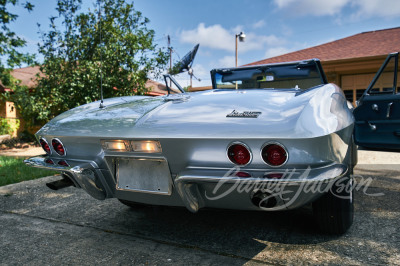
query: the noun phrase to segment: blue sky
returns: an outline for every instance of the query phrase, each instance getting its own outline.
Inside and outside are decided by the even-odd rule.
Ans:
[[[177,61],[187,53],[195,44],[200,43],[200,47],[193,66],[194,74],[202,80],[201,82],[193,81],[194,86],[210,85],[209,71],[213,68],[235,66],[235,34],[244,31],[246,35],[246,41],[239,44],[239,65],[245,64],[267,58],[317,45],[363,32],[400,26],[400,0],[239,0],[203,0],[199,1],[189,0],[135,0],[134,4],[136,9],[142,12],[150,21],[148,27],[155,30],[157,44],[161,47],[167,47],[167,35],[171,35],[171,44],[174,50],[173,61]],[[37,23],[42,24],[42,29],[46,30],[49,23],[49,16],[57,14],[55,10],[56,0],[30,0],[35,6],[34,11],[30,13],[20,8],[13,9],[19,16],[17,22],[12,25],[13,29],[28,41],[25,51],[36,52],[39,39]],[[178,79],[183,86],[188,86],[190,77],[185,73],[179,75]],[[95,1],[83,0],[84,8],[91,7]]]

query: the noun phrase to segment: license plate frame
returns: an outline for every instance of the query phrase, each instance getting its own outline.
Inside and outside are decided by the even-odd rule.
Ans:
[[[171,195],[172,185],[172,181],[169,167],[167,161],[163,158],[116,158],[116,172],[117,190],[140,192],[167,195]]]

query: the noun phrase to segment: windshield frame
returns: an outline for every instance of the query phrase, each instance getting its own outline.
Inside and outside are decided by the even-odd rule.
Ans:
[[[236,71],[234,72],[243,71],[266,69],[281,68],[286,66],[290,67],[297,66],[301,67],[302,65],[307,66],[315,66],[315,68],[321,81],[320,85],[328,84],[326,76],[319,59],[310,59],[308,60],[296,61],[290,62],[276,63],[270,64],[256,65],[240,67],[226,68],[214,69],[210,71],[213,89],[222,89],[224,88],[219,88],[217,82],[216,78],[216,74],[221,74]],[[226,88],[228,91],[234,88]],[[309,89],[308,87],[303,90]],[[246,89],[245,87],[240,89]]]

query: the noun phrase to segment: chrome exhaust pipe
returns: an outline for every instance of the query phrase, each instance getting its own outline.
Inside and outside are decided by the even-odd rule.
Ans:
[[[277,201],[275,197],[268,193],[259,191],[255,193],[251,200],[254,205],[260,208],[272,208],[276,206],[277,205]]]
[[[47,187],[53,190],[57,190],[71,186],[74,186],[74,184],[71,180],[71,179],[65,176],[63,176],[63,179],[47,183],[46,184]]]

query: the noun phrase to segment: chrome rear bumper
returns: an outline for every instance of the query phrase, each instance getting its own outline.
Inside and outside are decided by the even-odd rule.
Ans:
[[[244,178],[235,176],[241,170],[233,168],[229,171],[221,170],[214,171],[198,170],[191,170],[181,173],[174,181],[177,190],[187,208],[192,212],[197,212],[201,207],[219,205],[215,202],[225,202],[229,208],[235,208],[231,203],[235,204],[239,198],[251,205],[251,201],[255,194],[259,192],[266,193],[277,202],[274,206],[267,208],[260,207],[261,209],[272,211],[297,208],[311,202],[325,193],[328,192],[332,185],[347,173],[348,167],[342,164],[332,164],[327,166],[318,168],[294,169],[284,171],[281,179],[274,179],[259,177],[248,177]],[[265,172],[263,176],[273,173],[278,175],[278,171],[272,172]],[[236,207],[242,209],[241,204]]]
[[[86,161],[68,160],[70,167],[47,163],[47,157],[34,157],[24,161],[27,165],[47,169],[60,171],[69,177],[74,183],[76,187],[82,188],[93,197],[100,200],[115,197],[127,200],[151,204],[179,206],[184,205],[190,212],[196,212],[203,207],[275,211],[298,208],[316,199],[329,190],[332,184],[348,173],[348,167],[343,164],[331,164],[326,166],[315,168],[279,170],[274,168],[265,172],[255,171],[249,173],[250,177],[237,177],[236,174],[241,171],[238,167],[230,170],[188,169],[180,173],[172,179],[172,192],[167,195],[157,195],[140,191],[122,191],[117,188],[117,182],[109,170],[100,169],[94,161]],[[274,199],[274,206],[267,207],[255,206],[253,199],[259,193],[264,193]],[[275,176],[280,173],[284,175],[280,178],[264,178],[271,176]]]
[[[65,175],[69,177],[74,183],[75,187],[82,188],[90,195],[96,199],[103,200],[108,197],[112,197],[112,192],[107,184],[106,180],[103,175],[101,170],[98,168],[96,163],[91,161],[80,161],[68,160],[69,166],[64,166],[57,164],[53,161],[54,165],[47,162],[46,163],[47,157],[34,157],[24,160],[24,163],[29,166],[51,170],[61,171]]]

